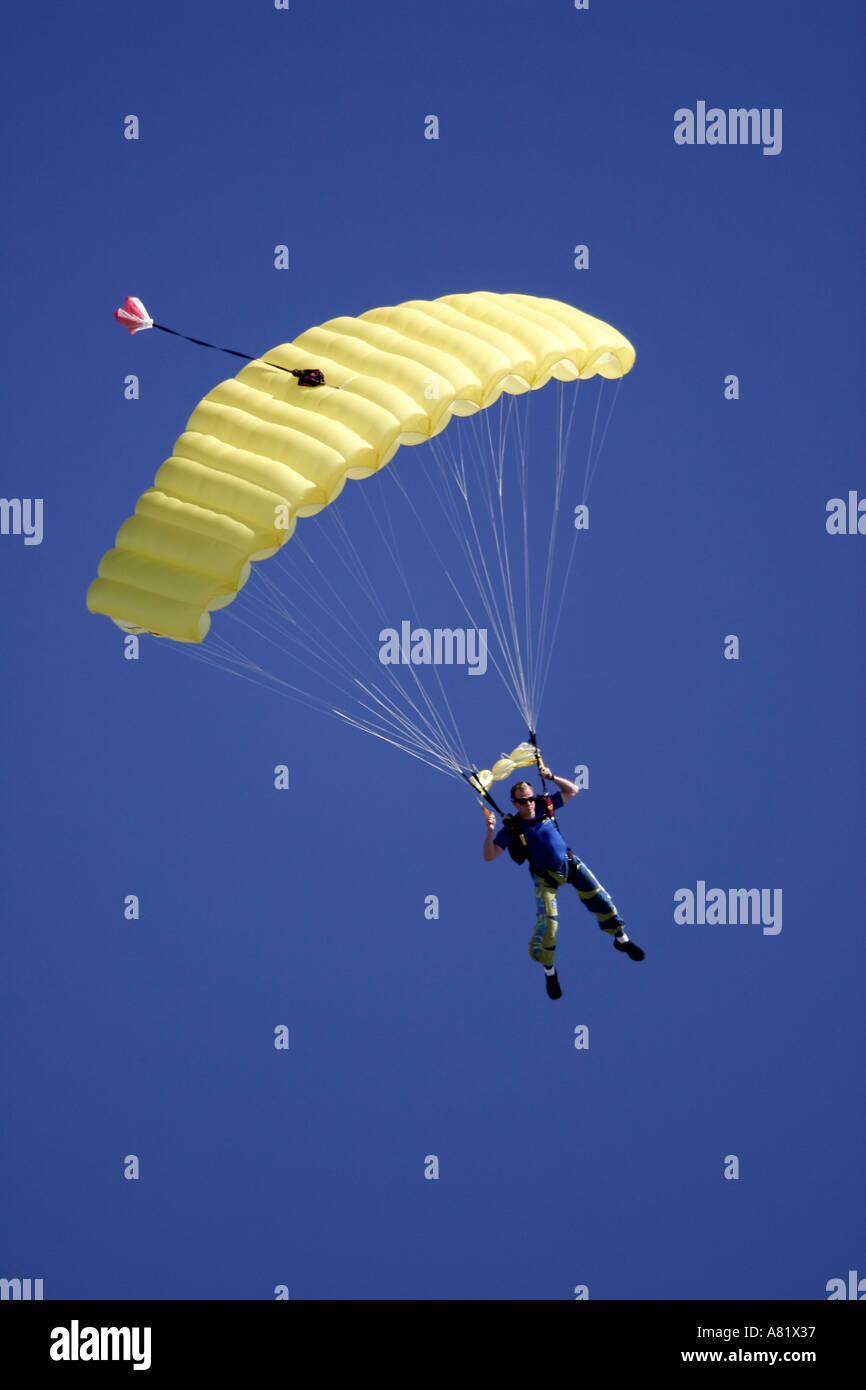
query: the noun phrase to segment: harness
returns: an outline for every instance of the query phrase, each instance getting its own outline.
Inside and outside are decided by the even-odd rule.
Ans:
[[[509,838],[508,851],[512,859],[519,864],[529,861],[529,848],[526,838],[521,829],[522,820],[519,815],[511,814],[503,818],[503,826],[508,832]],[[551,796],[546,795],[536,798],[536,821],[544,822],[549,819],[557,825]],[[530,860],[529,868],[532,875],[541,878],[548,887],[559,887],[560,883],[552,877],[552,871],[535,867]],[[567,856],[571,859],[571,852],[569,848]]]

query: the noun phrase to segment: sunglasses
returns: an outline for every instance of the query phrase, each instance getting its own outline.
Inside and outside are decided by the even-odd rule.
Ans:
[[[526,804],[533,802],[537,799],[535,796],[529,796],[525,797],[517,797],[513,798],[516,804]]]

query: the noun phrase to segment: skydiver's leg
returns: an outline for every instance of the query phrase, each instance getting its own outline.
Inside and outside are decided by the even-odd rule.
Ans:
[[[537,875],[533,875],[533,881],[536,909],[536,918],[534,932],[529,944],[529,953],[532,959],[541,963],[547,969],[553,969],[558,925],[558,912],[556,896],[557,888],[545,884]]]
[[[581,900],[586,908],[595,915],[600,929],[615,937],[626,926],[610,896],[586,865],[574,857],[569,862],[568,882],[575,887]]]
[[[614,937],[614,945],[618,950],[625,951],[632,959],[642,960],[645,954],[625,933],[625,924],[609,894],[585,865],[574,856],[569,862],[568,882],[574,886],[585,907],[594,914],[601,930]]]

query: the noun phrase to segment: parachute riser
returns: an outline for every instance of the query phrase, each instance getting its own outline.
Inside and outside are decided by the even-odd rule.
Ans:
[[[534,730],[529,729],[529,738],[531,743],[536,750],[539,773],[541,772],[542,762],[540,753],[538,749],[536,734]],[[546,796],[546,782],[542,775],[540,778],[542,785],[542,791]]]
[[[492,807],[497,814],[504,820],[504,813],[487,790],[477,783],[466,773],[461,771],[461,775],[475,792],[480,794]]]

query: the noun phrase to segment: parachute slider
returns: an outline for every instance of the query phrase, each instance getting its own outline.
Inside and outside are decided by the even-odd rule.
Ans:
[[[494,764],[492,768],[474,772],[473,785],[485,794],[492,783],[506,778],[517,769],[530,766],[537,762],[538,754],[537,746],[524,742],[507,755],[503,754]]]
[[[493,783],[507,778],[518,768],[527,767],[537,762],[540,757],[536,744],[523,742],[509,754],[504,754],[496,761],[491,769],[473,769],[472,773],[461,773],[465,779],[497,812],[501,817],[505,815],[490,794],[489,789]]]

